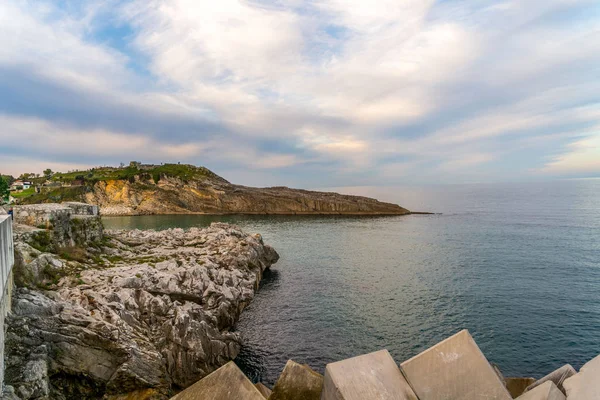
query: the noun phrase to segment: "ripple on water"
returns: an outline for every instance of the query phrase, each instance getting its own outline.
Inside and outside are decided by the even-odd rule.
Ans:
[[[365,218],[244,216],[166,216],[106,218],[108,227],[156,228],[201,226],[217,220],[237,223],[248,231],[258,232],[281,254],[281,260],[265,277],[254,300],[241,316],[237,329],[243,333],[245,343],[236,361],[251,378],[273,384],[289,358],[322,371],[326,363],[387,347],[397,361],[405,360],[463,328],[469,329],[485,354],[509,376],[541,376],[567,362],[577,367],[600,352],[600,179],[528,185],[461,185],[398,192],[398,198],[388,199],[413,208],[443,211],[444,215]]]

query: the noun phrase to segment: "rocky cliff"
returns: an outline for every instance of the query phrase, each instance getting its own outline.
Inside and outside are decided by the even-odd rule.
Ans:
[[[264,244],[260,235],[248,235],[235,226],[216,223],[205,229],[150,231],[109,231],[100,241],[90,242],[87,247],[58,248],[49,250],[48,240],[40,242],[40,237],[49,237],[45,231],[31,227],[17,226],[15,278],[19,287],[13,296],[13,311],[8,320],[6,348],[6,383],[12,387],[15,399],[164,399],[236,357],[240,347],[240,335],[231,330],[242,311],[252,299],[265,270],[278,260],[278,255],[271,247]]]
[[[111,168],[60,174],[53,177],[57,182],[68,183],[72,180],[81,186],[53,189],[46,194],[38,195],[22,200],[26,203],[76,200],[99,205],[102,215],[123,215],[185,213],[234,213],[257,214],[341,214],[364,215],[401,215],[411,213],[400,206],[364,197],[343,195],[335,193],[301,190],[284,187],[258,188],[234,185],[203,167],[167,164],[162,166],[130,167],[121,169]]]

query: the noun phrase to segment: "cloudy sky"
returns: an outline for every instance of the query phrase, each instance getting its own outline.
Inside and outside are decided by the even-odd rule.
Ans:
[[[0,172],[15,174],[47,168],[61,170],[139,160],[147,163],[182,162],[206,166],[234,182],[261,186],[283,184],[305,187],[500,181],[600,176],[600,3],[596,0],[466,0],[286,0],[220,1],[186,0],[54,0],[1,0],[0,9]]]

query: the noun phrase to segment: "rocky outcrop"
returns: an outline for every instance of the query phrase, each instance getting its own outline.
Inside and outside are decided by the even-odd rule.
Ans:
[[[47,204],[23,205],[14,207],[14,223],[22,225],[39,228],[37,240],[37,246],[30,238],[29,242],[33,244],[38,250],[50,249],[55,250],[62,247],[80,246],[101,241],[103,234],[103,226],[98,215],[97,207],[82,203],[69,203],[59,204],[51,203]]]
[[[188,165],[165,164],[161,166],[153,166],[118,168],[99,168],[88,171],[72,172],[61,178],[61,174],[57,174],[53,179],[66,179],[60,183],[69,184],[68,179],[76,175],[84,186],[71,186],[55,189],[52,195],[44,194],[21,199],[23,203],[55,202],[57,198],[82,201],[99,206],[102,215],[168,214],[173,213],[196,213],[291,214],[402,215],[411,212],[395,204],[385,203],[366,197],[342,195],[336,193],[301,190],[284,187],[257,188],[235,185],[205,168]]]
[[[120,215],[186,213],[192,212],[201,213],[289,214],[362,214],[371,215],[407,214],[409,211],[397,205],[381,202],[366,197],[342,195],[335,193],[300,190],[283,187],[265,188],[256,188],[234,185],[222,179],[206,179],[185,181],[179,178],[163,176],[157,184],[150,180],[137,179],[132,182],[128,180],[99,181],[86,196],[86,202],[100,205],[100,210],[103,215]]]
[[[35,249],[28,242],[39,229],[24,229],[16,246],[18,254],[15,270],[27,279],[13,295],[13,311],[8,321],[6,349],[6,381],[19,399],[119,399],[126,395],[141,399],[163,399],[210,373],[236,356],[240,348],[240,334],[231,330],[242,311],[252,299],[264,271],[277,261],[278,255],[271,247],[264,244],[260,235],[248,235],[235,226],[216,223],[205,229],[150,231],[110,231],[98,246],[82,249],[77,259]]]

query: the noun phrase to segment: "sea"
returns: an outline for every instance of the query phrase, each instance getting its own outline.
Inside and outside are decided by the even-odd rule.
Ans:
[[[245,309],[235,329],[243,334],[244,344],[236,362],[251,379],[273,385],[289,358],[323,372],[327,363],[386,348],[397,362],[402,362],[462,329],[468,329],[487,358],[498,366],[504,375],[541,377],[568,362],[577,368],[600,353],[600,178],[528,183],[443,185],[427,186],[330,188],[343,193],[365,195],[396,203],[414,211],[428,211],[436,214],[383,217],[299,216],[218,216],[184,215],[120,217],[104,217],[105,226],[110,229],[155,229],[201,227],[217,220],[237,224],[249,233],[259,233],[282,257],[266,274],[252,303]]]

